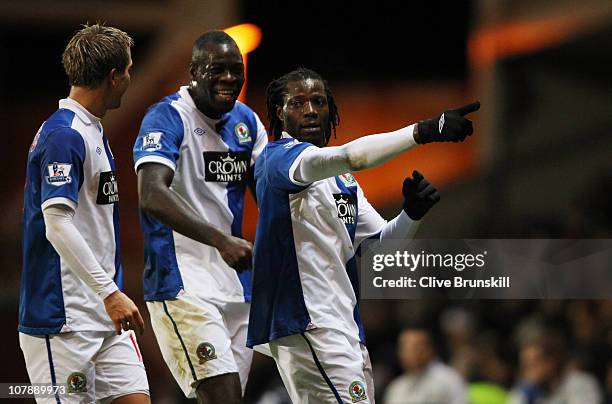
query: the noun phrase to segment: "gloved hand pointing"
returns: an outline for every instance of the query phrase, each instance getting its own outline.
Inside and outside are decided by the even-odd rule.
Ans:
[[[415,129],[415,141],[420,144],[424,144],[432,142],[461,142],[468,136],[472,135],[473,131],[473,126],[471,121],[463,116],[476,111],[480,109],[480,101],[475,102],[465,105],[459,108],[446,111],[436,118],[422,121],[418,123]]]

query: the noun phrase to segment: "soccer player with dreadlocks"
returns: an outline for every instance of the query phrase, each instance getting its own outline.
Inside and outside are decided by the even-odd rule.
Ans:
[[[478,109],[480,103],[474,103],[392,132],[366,136],[338,147],[325,147],[340,121],[337,107],[327,82],[315,72],[301,67],[270,83],[267,94],[269,128],[275,139],[264,148],[256,164],[255,174],[259,216],[255,244],[253,290],[247,345],[253,347],[268,345],[293,402],[353,402],[374,403],[372,372],[358,305],[358,286],[355,253],[362,241],[369,238],[409,239],[413,236],[420,220],[439,199],[437,190],[417,171],[404,180],[402,188],[404,199],[403,209],[397,217],[387,223],[370,205],[351,172],[374,167],[417,145],[431,142],[462,141],[473,132],[472,122],[462,116]]]

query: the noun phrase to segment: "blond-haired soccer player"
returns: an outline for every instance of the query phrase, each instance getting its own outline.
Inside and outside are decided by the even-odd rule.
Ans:
[[[136,305],[121,291],[122,279],[119,239],[118,191],[114,159],[100,121],[108,110],[118,108],[130,81],[132,38],[117,28],[96,24],[80,29],[68,43],[63,55],[63,64],[71,87],[69,97],[59,101],[59,108],[42,124],[29,150],[24,201],[23,238],[23,268],[20,295],[19,329],[21,345],[31,383],[46,383],[57,388],[52,394],[37,398],[39,402],[58,403],[101,403],[132,404],[149,403],[149,389],[145,370],[133,330],[143,331],[144,324]]]

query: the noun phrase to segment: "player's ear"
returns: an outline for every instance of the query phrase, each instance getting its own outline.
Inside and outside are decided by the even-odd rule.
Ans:
[[[284,117],[282,111],[283,113],[283,107],[281,106],[277,106],[276,109],[276,114],[278,119],[282,122],[284,122]]]
[[[195,65],[192,63],[190,63],[189,68],[189,72],[192,79],[195,80],[196,78],[196,74],[197,70]]]
[[[116,68],[113,68],[108,74],[108,79],[109,85],[110,83],[113,88],[117,83],[118,77],[118,72]]]

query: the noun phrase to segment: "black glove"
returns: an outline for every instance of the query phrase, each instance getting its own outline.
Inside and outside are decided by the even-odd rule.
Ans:
[[[404,180],[402,190],[405,199],[404,200],[403,209],[410,218],[414,220],[420,220],[428,211],[428,210],[440,200],[440,196],[436,188],[431,185],[429,181],[425,179],[421,173],[415,170],[413,173],[413,178],[408,177]]]
[[[419,144],[424,144],[432,142],[461,142],[468,136],[472,135],[473,131],[472,122],[463,116],[476,111],[480,108],[480,101],[475,102],[458,108],[446,111],[436,118],[422,121],[417,124],[415,139]]]

